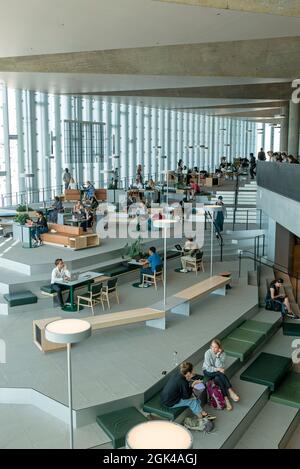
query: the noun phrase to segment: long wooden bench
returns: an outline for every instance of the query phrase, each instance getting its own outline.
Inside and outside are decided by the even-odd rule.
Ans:
[[[142,322],[146,322],[146,325],[152,327],[164,330],[166,327],[165,312],[155,310],[151,308],[142,308],[138,309],[130,310],[115,313],[103,314],[82,318],[91,324],[92,331],[114,327]],[[62,319],[61,317],[57,317],[53,318],[49,318],[41,320],[33,320],[33,341],[41,351],[45,352],[62,349],[62,344],[55,344],[48,342],[45,338],[45,328],[51,321]]]
[[[81,190],[77,189],[67,189],[65,190],[64,199],[66,201],[80,201],[81,199]],[[105,189],[95,189],[95,198],[99,201],[106,201],[107,199],[107,190]]]
[[[81,227],[76,227],[64,225],[56,224],[48,224],[49,229],[48,233],[41,234],[41,237],[44,243],[47,244],[64,245],[62,246],[68,247],[75,250],[80,249],[88,248],[90,247],[99,246],[100,242],[99,235],[92,233],[85,233]]]
[[[217,275],[217,276],[210,277],[187,288],[168,298],[165,306],[163,302],[158,302],[151,306],[154,309],[172,313],[177,314],[188,316],[190,315],[190,303],[194,300],[199,299],[211,293],[226,296],[226,287],[231,281],[230,277],[225,277]]]

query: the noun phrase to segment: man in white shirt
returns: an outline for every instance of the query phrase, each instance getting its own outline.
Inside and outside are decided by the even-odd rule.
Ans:
[[[62,291],[64,290],[63,286],[55,282],[58,280],[69,280],[71,277],[71,275],[61,258],[55,260],[55,267],[52,271],[51,278],[51,286],[54,291],[57,292],[57,296],[60,307],[64,306],[63,296],[62,295]]]
[[[188,237],[183,249],[184,253],[184,254],[181,258],[182,270],[181,268],[180,272],[187,273],[188,271],[186,267],[187,260],[188,261],[194,260],[195,255],[199,252],[199,245],[194,241],[193,237]]]

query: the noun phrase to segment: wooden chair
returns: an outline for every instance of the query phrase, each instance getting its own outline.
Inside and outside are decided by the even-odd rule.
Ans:
[[[119,298],[117,288],[117,283],[118,279],[117,277],[107,281],[107,286],[104,287],[103,286],[101,295],[102,301],[106,301],[108,305],[108,306],[110,310],[110,305],[109,296],[112,294],[114,294],[117,300],[118,305],[119,303]]]
[[[157,265],[156,270],[153,274],[143,274],[143,280],[142,282],[143,286],[146,282],[149,283],[154,284],[156,291],[157,289],[157,280],[161,280],[163,284],[163,268],[162,266],[158,266]]]
[[[90,307],[92,310],[93,316],[94,314],[94,306],[100,303],[102,304],[102,308],[104,311],[104,306],[102,296],[102,282],[100,283],[95,283],[91,285],[91,287],[90,291],[84,294],[80,295],[77,296],[77,311],[79,311],[79,307],[82,306]]]
[[[203,269],[202,270],[202,272],[204,272],[203,257],[203,252],[198,252],[200,253],[196,253],[195,257],[193,259],[187,260],[186,261],[186,267],[191,266],[195,271],[197,276],[199,268]]]

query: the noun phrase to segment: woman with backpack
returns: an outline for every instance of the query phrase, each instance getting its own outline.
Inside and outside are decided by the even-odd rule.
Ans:
[[[203,373],[205,377],[213,381],[220,389],[224,398],[225,404],[228,411],[232,410],[232,406],[230,402],[229,397],[235,402],[239,402],[240,398],[234,391],[230,382],[228,378],[225,374],[225,363],[226,355],[222,348],[220,340],[214,339],[211,343],[210,349],[206,351],[204,359],[203,368]],[[211,399],[211,395],[209,383],[207,383],[207,387],[209,396]]]

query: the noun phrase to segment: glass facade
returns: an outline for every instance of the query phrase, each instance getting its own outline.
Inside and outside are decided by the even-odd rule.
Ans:
[[[106,187],[110,180],[112,170],[118,168],[122,185],[125,186],[134,180],[137,164],[142,164],[145,177],[161,178],[162,172],[167,169],[175,169],[177,161],[181,158],[188,167],[194,166],[211,171],[218,165],[221,157],[226,156],[229,161],[256,151],[262,139],[257,133],[257,124],[240,120],[175,110],[151,108],[143,105],[136,106],[118,103],[91,97],[60,96],[26,90],[12,90],[0,84],[0,206],[21,203],[25,192],[29,190],[38,193],[38,200],[47,200],[62,191],[62,175],[65,167],[68,167],[76,182],[80,184],[87,180],[93,181],[97,187]],[[266,131],[262,137],[267,148]]]

